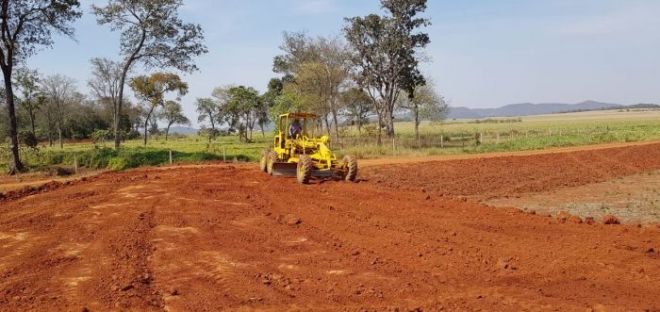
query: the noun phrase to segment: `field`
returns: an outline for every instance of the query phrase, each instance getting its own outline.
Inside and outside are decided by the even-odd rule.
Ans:
[[[509,311],[655,311],[660,309],[660,228],[653,219],[622,220],[624,224],[607,224],[590,210],[574,210],[571,215],[558,211],[561,207],[546,207],[546,211],[493,206],[493,201],[548,196],[607,183],[646,183],[660,171],[660,143],[637,143],[548,151],[363,160],[359,183],[324,180],[301,186],[292,179],[271,177],[259,171],[254,164],[228,163],[171,166],[114,172],[7,193],[0,205],[0,310],[99,311],[217,311],[427,311],[486,310]],[[622,207],[612,207],[610,213],[616,215]]]
[[[636,142],[660,139],[660,110],[602,111],[545,115],[516,118],[504,118],[481,120],[448,120],[442,123],[423,123],[420,127],[420,141],[415,140],[413,125],[409,122],[396,122],[397,136],[393,139],[385,139],[382,145],[378,146],[373,124],[359,134],[355,126],[343,128],[341,138],[333,141],[333,147],[341,154],[352,154],[364,159],[388,156],[408,156],[447,155],[543,149],[551,147],[576,146],[618,142]],[[241,143],[236,136],[221,136],[209,143],[208,138],[197,136],[175,136],[166,141],[161,137],[153,137],[145,148],[140,139],[125,142],[123,151],[113,151],[111,142],[94,144],[90,142],[66,143],[63,149],[42,145],[38,151],[23,150],[22,155],[33,170],[40,170],[54,165],[72,168],[76,162],[87,169],[110,169],[119,170],[143,166],[169,164],[169,154],[172,150],[172,161],[178,163],[196,163],[212,160],[256,161],[262,151],[271,142],[272,131],[264,134],[254,132],[252,143]],[[5,153],[0,152],[0,168],[6,168],[10,158],[6,148]]]

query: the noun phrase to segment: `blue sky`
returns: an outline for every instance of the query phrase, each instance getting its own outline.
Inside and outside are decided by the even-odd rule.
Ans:
[[[591,100],[629,104],[641,102],[660,102],[660,1],[654,0],[429,0],[426,15],[433,23],[427,29],[432,41],[425,52],[430,61],[423,65],[423,72],[435,82],[436,89],[455,106],[492,107],[521,102],[575,102]],[[378,0],[187,0],[181,14],[184,20],[201,24],[205,31],[209,53],[197,60],[201,71],[185,77],[192,87],[182,101],[189,117],[196,117],[193,104],[196,97],[208,97],[214,87],[229,84],[244,84],[263,90],[272,76],[272,58],[277,55],[283,31],[306,31],[309,35],[340,36],[344,17],[369,14],[380,10]],[[106,27],[98,26],[90,10],[91,3],[102,4],[106,1],[81,0],[86,15],[76,23],[76,41],[58,37],[53,49],[46,50],[29,60],[29,66],[47,74],[61,73],[76,79],[81,90],[85,91],[90,68],[89,59],[93,57],[117,58],[119,38]]]

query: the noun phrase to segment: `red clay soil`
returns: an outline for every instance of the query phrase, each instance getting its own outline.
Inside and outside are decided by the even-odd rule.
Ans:
[[[431,311],[480,310],[513,311],[660,310],[660,228],[619,225],[560,223],[553,218],[488,207],[477,203],[411,190],[388,188],[370,178],[368,182],[352,183],[329,181],[300,186],[291,178],[272,178],[257,170],[255,165],[219,165],[203,167],[147,169],[105,174],[72,185],[16,199],[0,201],[0,311],[216,311],[220,310],[301,311]],[[507,190],[536,189],[536,179],[527,187],[524,179],[514,179],[515,174],[529,174],[556,186],[563,176],[568,185],[606,178],[608,174],[589,175],[590,170],[579,169],[580,162],[612,175],[655,168],[660,162],[621,149],[602,156],[576,154],[562,157],[572,162],[554,162],[558,169],[551,172],[547,157],[496,160],[480,170],[462,173],[464,187],[471,178],[478,189],[514,182]],[[406,166],[408,170],[441,172],[440,165],[457,171],[463,162]],[[494,165],[513,164],[511,177],[496,177]],[[417,179],[430,179],[429,186],[439,188],[441,182],[429,174]],[[534,175],[533,164],[544,174]],[[628,157],[626,165],[613,162]],[[649,158],[660,153],[647,150]],[[479,172],[483,179],[468,177]],[[506,192],[504,186],[492,192]],[[635,162],[632,156],[647,159]]]
[[[561,153],[554,153],[452,160],[448,161],[433,161],[410,164],[396,164],[385,166],[367,167],[360,174],[371,182],[401,189],[419,189],[423,188],[427,191],[442,195],[467,196],[482,199],[497,197],[515,196],[521,193],[526,193],[548,191],[564,187],[572,187],[605,181],[624,176],[660,169],[660,143],[594,150],[590,149]]]

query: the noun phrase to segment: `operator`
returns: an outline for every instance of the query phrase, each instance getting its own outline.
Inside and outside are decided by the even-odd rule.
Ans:
[[[297,119],[295,119],[291,124],[289,130],[289,134],[290,138],[294,139],[299,135],[302,133],[302,127],[300,121]]]

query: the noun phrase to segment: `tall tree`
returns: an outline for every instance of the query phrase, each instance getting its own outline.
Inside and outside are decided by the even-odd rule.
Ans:
[[[87,83],[96,99],[106,107],[110,107],[109,108],[113,126],[117,121],[116,118],[122,118],[117,110],[118,108],[120,83],[122,74],[122,65],[116,62],[105,58],[94,58],[90,60],[92,68],[92,76]]]
[[[199,115],[198,118],[198,122],[204,122],[208,120],[211,126],[211,129],[214,133],[216,130],[216,124],[220,118],[220,107],[214,99],[210,98],[198,98],[196,101],[196,110]]]
[[[51,47],[53,43],[52,37],[53,33],[57,33],[72,37],[75,32],[70,25],[73,21],[80,17],[82,13],[78,10],[80,6],[78,0],[32,0],[28,1],[6,0],[0,0],[0,68],[3,73],[6,103],[8,111],[9,126],[9,134],[12,145],[12,161],[10,173],[15,173],[22,170],[24,166],[20,160],[16,113],[15,107],[13,85],[13,73],[15,65],[25,60],[36,53],[41,46]]]
[[[114,123],[115,147],[120,148],[119,118],[122,112],[124,92],[128,71],[137,63],[141,63],[148,68],[159,68],[172,67],[187,73],[197,70],[193,58],[207,52],[207,48],[203,43],[203,33],[200,25],[189,23],[184,23],[179,17],[178,11],[183,3],[182,0],[108,0],[107,5],[102,7],[93,4],[92,8],[99,24],[104,25],[110,25],[111,29],[121,31],[121,38],[120,51],[123,58],[116,112]]]
[[[50,107],[50,113],[54,113],[54,116],[50,116],[53,120],[57,131],[60,148],[63,148],[63,133],[65,124],[70,111],[68,107],[76,92],[75,81],[71,78],[58,74],[56,74],[45,78],[42,83],[42,91],[47,98],[47,102]]]
[[[363,17],[346,18],[348,24],[344,29],[346,38],[356,52],[354,62],[357,67],[357,82],[373,98],[380,123],[385,124],[387,136],[394,136],[394,112],[399,93],[405,91],[412,95],[415,87],[426,83],[418,67],[418,50],[425,47],[430,41],[428,34],[420,32],[417,29],[430,25],[430,20],[417,16],[426,10],[426,0],[381,0],[381,7],[386,10],[387,14],[383,16],[373,14]],[[380,126],[378,139],[380,143]]]
[[[179,96],[187,94],[188,86],[178,75],[171,73],[162,73],[158,72],[148,76],[139,76],[131,80],[131,86],[136,96],[146,105],[144,125],[144,145],[147,146],[148,132],[148,127],[155,109],[160,106],[161,108],[165,103],[165,94],[169,92],[177,92]]]
[[[163,119],[168,123],[165,130],[165,139],[167,142],[170,129],[172,125],[176,124],[180,124],[184,125],[186,124],[190,124],[190,121],[183,113],[182,107],[180,103],[175,101],[166,101],[164,105],[163,110],[161,115]]]
[[[225,108],[229,112],[239,117],[234,121],[238,123],[233,126],[238,126],[239,132],[239,138],[245,139],[245,142],[250,142],[252,139],[252,133],[256,122],[258,118],[258,112],[262,103],[262,101],[258,93],[258,91],[251,87],[240,86],[236,87],[233,87],[228,90],[229,100]]]
[[[339,137],[338,122],[338,114],[341,109],[341,103],[340,98],[341,90],[347,79],[351,68],[351,54],[347,45],[338,38],[327,38],[323,37],[313,38],[307,36],[303,33],[284,33],[284,41],[280,49],[285,53],[275,57],[273,67],[275,72],[286,74],[290,77],[291,81],[288,85],[291,90],[298,93],[306,109],[311,110],[325,118],[328,135],[331,131],[330,120],[334,126],[335,136]]]
[[[428,83],[425,85],[419,86],[414,89],[414,94],[411,96],[407,94],[399,100],[399,107],[403,109],[407,110],[411,113],[414,125],[416,141],[419,143],[419,126],[422,120],[440,120],[444,119],[448,110],[448,105],[444,98],[441,95],[437,94],[432,84]]]
[[[28,116],[30,123],[30,128],[33,136],[36,136],[35,126],[37,114],[39,110],[43,105],[45,101],[45,97],[39,94],[39,82],[40,84],[39,74],[36,70],[32,70],[25,68],[17,70],[16,74],[15,83],[20,91],[20,106],[24,109]]]

